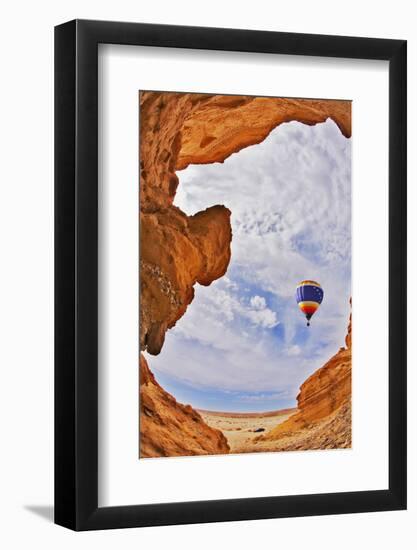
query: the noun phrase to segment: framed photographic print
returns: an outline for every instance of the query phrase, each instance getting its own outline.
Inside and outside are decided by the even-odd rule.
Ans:
[[[55,522],[75,530],[84,530],[406,509],[406,41],[394,40],[76,20],[55,27],[55,168],[56,201]]]

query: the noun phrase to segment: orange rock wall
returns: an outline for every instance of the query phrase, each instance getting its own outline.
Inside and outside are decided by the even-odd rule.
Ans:
[[[190,164],[206,164],[214,162],[222,162],[232,154],[250,145],[262,142],[274,128],[285,122],[296,121],[311,125],[323,122],[330,117],[336,122],[345,138],[351,136],[351,121],[350,102],[339,101],[301,100],[296,99],[240,96],[210,96],[197,104],[190,115],[185,120],[182,132],[181,147],[176,165],[177,170],[182,170]]]
[[[140,289],[141,299],[141,323],[140,340],[141,348],[154,355],[159,353],[164,342],[166,330],[172,327],[185,312],[188,305],[194,297],[194,283],[208,285],[214,280],[224,275],[230,260],[230,244],[231,240],[230,211],[223,206],[215,206],[189,217],[176,207],[172,206],[164,209],[141,213]]]
[[[140,458],[171,456],[184,456],[218,454],[225,454],[229,452],[229,447],[226,439],[221,432],[208,426],[203,420],[199,413],[190,406],[186,406],[179,403],[156,382],[154,375],[150,371],[146,361],[141,353],[140,365]]]

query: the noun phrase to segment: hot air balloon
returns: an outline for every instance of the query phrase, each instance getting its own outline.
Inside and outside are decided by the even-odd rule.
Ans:
[[[320,284],[311,280],[306,280],[299,283],[296,290],[296,299],[300,310],[305,316],[307,320],[307,326],[310,326],[310,320],[322,302],[324,294]]]

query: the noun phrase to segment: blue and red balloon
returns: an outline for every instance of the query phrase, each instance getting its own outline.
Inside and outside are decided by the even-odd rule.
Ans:
[[[315,281],[310,280],[306,280],[301,282],[297,285],[296,298],[299,308],[305,316],[307,320],[307,326],[310,326],[310,320],[319,307],[322,302],[324,295],[321,285]]]

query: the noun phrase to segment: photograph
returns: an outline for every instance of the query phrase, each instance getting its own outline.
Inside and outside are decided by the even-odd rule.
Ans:
[[[352,211],[351,198],[352,101],[348,98],[320,99],[139,90],[139,302],[139,458],[301,451],[352,449],[352,308],[355,304],[351,284]]]
[[[2,258],[1,431],[1,548],[56,550],[142,550],[256,550],[276,544],[304,550],[361,550],[369,540],[377,550],[408,550],[415,546],[417,517],[417,361],[417,291],[417,184],[417,138],[416,109],[417,85],[416,5],[403,0],[393,3],[349,3],[343,10],[330,0],[250,3],[216,0],[199,6],[184,0],[147,2],[83,0],[30,2],[25,0],[3,4],[1,117],[4,152],[0,165]]]

